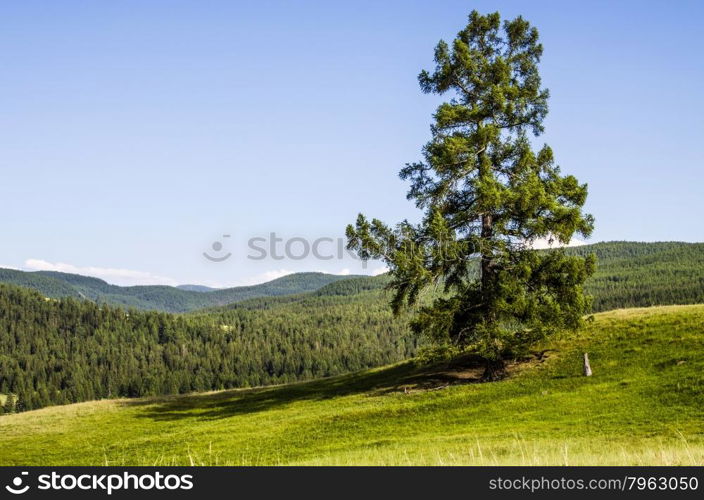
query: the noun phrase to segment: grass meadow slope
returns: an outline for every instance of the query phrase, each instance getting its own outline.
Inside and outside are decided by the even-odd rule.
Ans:
[[[577,334],[552,339],[539,350],[550,349],[543,356],[512,367],[510,379],[490,384],[473,383],[477,374],[472,368],[450,366],[420,369],[409,362],[350,375],[283,386],[147,399],[98,401],[43,409],[0,417],[0,465],[249,465],[320,464],[343,465],[382,464],[647,465],[704,464],[704,305],[619,310],[598,314],[586,329]],[[581,376],[581,352],[590,352],[594,377]]]

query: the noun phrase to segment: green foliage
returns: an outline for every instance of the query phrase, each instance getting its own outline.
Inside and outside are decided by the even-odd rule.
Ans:
[[[583,256],[593,254],[598,258],[597,272],[585,283],[585,289],[593,298],[593,311],[602,311],[619,308],[674,304],[689,304],[704,303],[704,243],[661,242],[653,243],[618,242],[606,242],[581,247],[567,248],[566,253],[570,255]]]
[[[10,393],[6,396],[4,404],[2,406],[2,412],[6,414],[12,413],[15,412],[16,408],[16,399],[14,395]]]
[[[19,403],[16,410],[30,410],[52,404],[61,404],[103,398],[146,396],[282,383],[329,376],[402,360],[414,354],[416,342],[408,337],[405,326],[395,320],[376,296],[362,293],[354,296],[319,295],[264,311],[245,307],[217,312],[182,315],[119,309],[74,299],[47,299],[32,290],[0,285],[0,393],[17,395]]]
[[[34,289],[40,291],[44,296],[52,298],[69,297],[80,298],[80,295],[76,289],[68,283],[61,281],[49,276],[34,272],[30,273],[12,269],[0,268],[0,282]]]
[[[215,290],[189,285],[182,287],[156,286],[139,286],[123,287],[109,284],[100,279],[72,274],[49,271],[25,272],[7,269],[0,269],[0,282],[32,288],[51,298],[67,297],[82,298],[98,303],[147,310],[158,310],[168,312],[184,312],[228,304],[256,297],[285,295],[315,290],[339,280],[349,279],[351,276],[340,276],[321,273],[298,273],[282,277],[263,284]]]
[[[586,293],[592,300],[591,312],[598,312],[621,308],[625,308],[664,305],[704,303],[704,243],[666,242],[621,242],[598,243],[564,249],[567,255],[586,257],[593,255],[598,259],[595,273],[585,281],[584,288]],[[362,278],[370,289],[383,290],[392,279],[387,275],[371,278]],[[331,287],[356,287],[360,277],[326,286],[314,293],[322,293]],[[470,276],[479,277],[479,260],[475,259],[468,272]],[[384,300],[384,295],[380,294],[378,300]]]
[[[581,332],[550,338],[539,350],[550,349],[543,358],[517,368],[508,380],[490,384],[472,383],[481,372],[463,371],[451,366],[417,367],[411,362],[328,379],[284,386],[150,399],[94,402],[0,417],[0,465],[117,465],[424,465],[701,465],[704,461],[704,305],[617,311],[600,315]],[[581,353],[589,352],[595,376],[581,376]]]
[[[597,273],[585,283],[585,290],[594,297],[593,310],[600,311],[623,307],[665,304],[683,304],[704,302],[704,244],[693,244],[677,242],[656,243],[610,242],[565,249],[567,255],[587,256],[594,253],[598,259]],[[189,300],[177,306],[176,301],[158,293],[165,288],[168,293],[169,287],[121,287],[110,285],[99,279],[60,273],[31,273],[0,268],[0,282],[31,288],[50,298],[68,297],[79,298],[94,297],[95,302],[168,312],[198,309],[232,303],[247,304],[251,307],[264,308],[274,304],[299,300],[298,294],[319,294],[352,295],[365,290],[377,290],[385,287],[392,280],[389,275],[374,277],[334,276],[317,273],[298,273],[265,284],[226,290],[213,304],[208,297],[205,303]],[[144,303],[141,298],[132,305],[124,293],[135,293],[135,289],[150,301]],[[480,275],[477,259],[468,269],[469,276],[476,278]],[[122,298],[112,301],[110,291]]]
[[[443,285],[445,293],[422,307],[411,328],[440,342],[470,346],[487,360],[487,378],[501,377],[503,357],[547,334],[565,328],[577,328],[589,304],[581,285],[594,272],[595,259],[570,256],[560,250],[538,253],[529,248],[537,238],[551,238],[567,244],[575,233],[587,237],[593,230],[593,217],[582,213],[588,188],[571,175],[562,175],[547,144],[534,153],[528,134],[541,135],[547,110],[548,90],[542,89],[538,66],[542,53],[537,30],[521,17],[501,23],[499,13],[483,16],[473,11],[466,26],[450,45],[442,40],[435,49],[435,70],[419,74],[420,87],[425,93],[450,94],[450,100],[440,105],[435,114],[431,139],[424,148],[424,161],[407,165],[399,175],[412,183],[407,196],[426,214],[418,226],[405,221],[392,228],[375,219],[370,222],[360,213],[355,226],[347,226],[348,248],[356,250],[362,258],[384,259],[390,269],[393,310],[398,311],[405,305],[415,305],[423,291],[432,285]],[[479,256],[479,277],[472,271]]]
[[[76,299],[48,300],[29,290],[0,286],[0,394],[14,393],[28,409],[99,398],[164,394],[278,383],[338,374],[397,361],[418,355],[426,361],[450,357],[466,352],[467,347],[449,343],[418,351],[425,344],[408,331],[409,314],[393,317],[384,288],[392,278],[387,275],[336,281],[312,292],[282,296],[253,298],[231,305],[180,315],[122,310]],[[567,249],[566,253],[599,256],[597,271],[585,284],[585,289],[594,296],[594,310],[661,304],[704,302],[704,244],[612,242]],[[526,348],[506,340],[513,355],[520,357]],[[420,302],[427,303],[436,296],[431,293]]]

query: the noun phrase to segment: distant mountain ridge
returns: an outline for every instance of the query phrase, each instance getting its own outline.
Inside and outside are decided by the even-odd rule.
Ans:
[[[704,243],[668,242],[638,242],[612,241],[567,248],[566,253],[573,255],[584,255],[595,254],[597,258],[596,273],[585,282],[585,290],[593,299],[593,312],[615,309],[645,306],[704,303]],[[260,297],[209,309],[203,312],[216,313],[236,309],[268,310],[297,307],[306,308],[324,308],[325,300],[343,301],[351,305],[370,300],[379,301],[388,304],[391,294],[382,294],[382,290],[390,281],[388,274],[374,277],[365,276],[343,281],[333,282],[314,291],[295,295]]]
[[[176,287],[158,285],[150,286],[134,286],[124,287],[110,284],[97,278],[53,271],[44,271],[28,272],[0,268],[0,282],[34,289],[50,298],[70,297],[90,300],[94,302],[118,306],[177,313],[230,304],[253,298],[295,294],[314,291],[334,282],[355,277],[312,272],[291,274],[262,284],[222,289],[214,289],[198,285],[187,285]]]
[[[209,292],[219,290],[219,288],[215,288],[201,285],[189,284],[185,284],[183,285],[177,285],[175,288],[188,291],[203,292]]]
[[[391,294],[383,289],[391,279],[389,275],[347,277],[310,273],[291,275],[262,285],[210,292],[187,291],[169,287],[116,287],[94,278],[52,273],[20,273],[0,270],[21,282],[55,286],[55,292],[79,295],[121,293],[120,300],[151,300],[150,307],[170,297],[166,292],[192,300],[188,307],[207,302],[232,301],[182,314],[122,310],[88,300],[46,300],[42,293],[0,283],[0,334],[0,370],[0,394],[16,393],[23,409],[104,398],[183,393],[289,382],[334,375],[395,362],[414,356],[424,341],[408,329],[409,309],[393,316],[389,304]],[[586,292],[594,297],[594,312],[638,306],[704,303],[704,244],[607,242],[565,250],[569,253],[594,253],[599,257],[596,273],[585,284]],[[428,300],[442,293],[442,286],[423,297]],[[661,363],[672,368],[680,357]],[[627,326],[634,332],[641,327],[640,323]]]
[[[118,306],[178,313],[217,308],[239,307],[261,309],[310,300],[324,296],[348,296],[352,301],[360,294],[382,289],[390,280],[387,275],[373,277],[356,275],[343,276],[320,273],[302,273],[292,274],[263,284],[225,289],[212,289],[200,285],[119,287],[96,278],[51,271],[26,272],[9,269],[0,269],[0,282],[35,289],[49,298],[74,297]],[[586,291],[594,297],[594,311],[637,306],[704,303],[704,243],[666,242],[638,242],[612,241],[567,248],[566,253],[574,255],[597,254],[597,272],[585,284]]]

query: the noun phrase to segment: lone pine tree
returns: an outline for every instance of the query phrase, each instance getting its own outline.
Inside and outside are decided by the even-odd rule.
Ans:
[[[383,259],[390,268],[393,310],[397,312],[405,306],[417,306],[411,328],[441,344],[452,344],[480,355],[485,361],[484,379],[493,380],[504,377],[506,357],[516,355],[534,341],[559,329],[578,328],[590,302],[581,285],[594,272],[595,258],[568,257],[561,249],[540,252],[531,249],[536,239],[545,238],[567,244],[576,233],[588,238],[593,228],[593,217],[582,212],[588,189],[572,175],[562,175],[547,144],[534,153],[528,134],[540,136],[547,111],[548,91],[542,88],[538,65],[543,49],[536,29],[521,17],[501,23],[499,12],[484,16],[473,10],[466,26],[450,45],[441,40],[435,48],[435,70],[421,72],[418,79],[423,92],[451,96],[437,108],[431,128],[432,137],[423,150],[424,161],[405,165],[399,176],[411,182],[407,197],[425,212],[419,225],[404,221],[393,228],[359,214],[356,225],[347,227],[348,247],[364,259]],[[442,286],[442,292],[419,302],[422,292],[432,285]]]

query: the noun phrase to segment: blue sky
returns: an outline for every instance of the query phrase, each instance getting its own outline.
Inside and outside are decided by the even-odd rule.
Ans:
[[[275,233],[285,242],[293,238],[339,238],[359,211],[389,222],[418,217],[415,208],[405,200],[406,186],[396,175],[405,162],[418,160],[438,98],[418,91],[417,72],[432,65],[432,49],[440,38],[450,39],[464,25],[469,10],[500,11],[505,18],[521,14],[539,28],[545,52],[540,71],[552,97],[543,140],[551,145],[562,168],[591,186],[587,208],[598,220],[592,240],[704,240],[702,169],[704,165],[704,131],[702,2],[454,2],[318,2],[154,1],[109,2],[3,2],[0,6],[0,183],[2,241],[0,266],[27,269],[58,269],[96,275],[118,284],[203,283],[219,286],[253,283],[293,271],[374,272],[381,266],[373,262],[365,269],[353,259],[251,260],[247,240]],[[218,264],[203,257],[205,253],[233,256]],[[337,253],[327,239],[319,249],[325,256]],[[291,243],[291,254],[301,255],[302,243]],[[217,240],[224,246],[216,253],[210,245]]]

